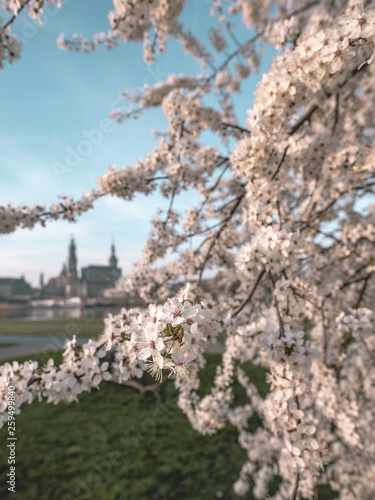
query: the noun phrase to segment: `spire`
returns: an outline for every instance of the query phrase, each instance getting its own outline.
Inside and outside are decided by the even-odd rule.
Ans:
[[[68,267],[71,277],[77,278],[77,265],[76,250],[76,246],[75,244],[73,234],[72,236],[69,248]]]
[[[109,265],[113,268],[117,268],[118,259],[117,258],[115,254],[115,246],[113,237],[112,235],[111,253],[111,255],[109,259]]]
[[[112,254],[110,255],[115,256],[115,246],[114,237],[112,233],[111,253]]]

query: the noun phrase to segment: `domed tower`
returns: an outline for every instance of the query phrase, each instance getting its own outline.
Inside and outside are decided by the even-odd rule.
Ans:
[[[111,255],[109,259],[109,263],[110,267],[114,268],[116,269],[118,264],[118,260],[115,254],[115,247],[114,243],[112,243],[111,248]]]
[[[77,278],[77,267],[76,248],[73,236],[72,237],[69,248],[68,269],[69,273],[72,278]]]

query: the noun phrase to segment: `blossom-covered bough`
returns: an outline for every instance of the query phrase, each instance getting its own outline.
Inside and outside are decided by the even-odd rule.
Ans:
[[[239,430],[239,442],[249,456],[234,486],[236,494],[245,496],[250,487],[255,498],[266,498],[270,482],[277,476],[281,484],[272,499],[318,498],[318,485],[327,483],[344,500],[375,498],[375,317],[375,203],[375,156],[374,133],[375,99],[374,49],[375,35],[375,2],[352,0],[275,2],[254,0],[210,1],[213,27],[210,33],[212,51],[180,23],[184,0],[114,1],[114,11],[110,13],[111,30],[86,41],[79,35],[67,40],[62,34],[57,42],[62,49],[91,51],[103,44],[111,49],[121,42],[143,41],[145,61],[152,65],[171,37],[202,65],[199,76],[173,75],[142,92],[123,91],[121,109],[114,109],[111,116],[119,122],[135,117],[153,107],[160,107],[169,122],[156,147],[136,164],[110,169],[98,180],[98,188],[76,202],[66,196],[52,207],[0,206],[0,231],[4,233],[62,217],[71,221],[93,207],[96,198],[109,195],[131,200],[138,193],[149,195],[158,190],[170,201],[167,213],[156,213],[149,240],[132,276],[117,285],[128,290],[137,289],[150,306],[145,310],[134,309],[106,318],[103,336],[77,349],[74,339],[66,344],[62,365],[56,367],[51,360],[41,368],[35,362],[6,364],[0,368],[2,419],[7,418],[6,393],[8,385],[16,386],[18,406],[37,397],[53,402],[76,400],[78,395],[108,379],[123,383],[148,371],[158,380],[172,379],[179,391],[179,405],[197,431],[212,435],[229,422]],[[240,92],[244,81],[259,68],[263,50],[271,45],[279,52],[261,79],[245,125],[239,125],[232,98]],[[0,61],[11,61],[19,55],[20,45],[9,29],[22,8],[37,17],[45,2],[36,1],[0,0],[10,15],[0,29]],[[225,349],[209,395],[199,398],[199,370],[204,366],[204,349],[223,329],[226,334]],[[270,391],[264,400],[242,366],[247,362],[267,368]],[[207,269],[221,270],[217,277],[218,301],[202,300],[200,284]],[[195,189],[201,202],[181,213],[178,208],[178,195]],[[248,397],[247,405],[236,406],[232,392],[233,382],[242,384]],[[181,278],[194,283],[174,297],[170,285]],[[255,412],[263,423],[253,434],[246,425]],[[240,40],[234,26],[244,21],[249,31],[248,39]],[[176,258],[165,263],[172,249]],[[206,130],[216,137],[210,143]]]

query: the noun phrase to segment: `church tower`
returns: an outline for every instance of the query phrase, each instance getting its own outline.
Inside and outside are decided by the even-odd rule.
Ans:
[[[114,243],[112,243],[111,248],[111,255],[109,259],[109,263],[110,267],[117,269],[118,260],[115,254],[115,247]]]
[[[77,278],[77,267],[76,248],[73,236],[72,237],[69,248],[68,269],[71,277],[73,278]]]

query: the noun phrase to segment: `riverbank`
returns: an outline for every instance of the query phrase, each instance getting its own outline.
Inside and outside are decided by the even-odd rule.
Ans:
[[[95,338],[103,331],[104,325],[103,318],[82,318],[72,319],[35,320],[31,321],[20,319],[2,319],[0,322],[0,335],[16,335],[51,336],[53,337],[62,336],[66,337],[74,335]]]

